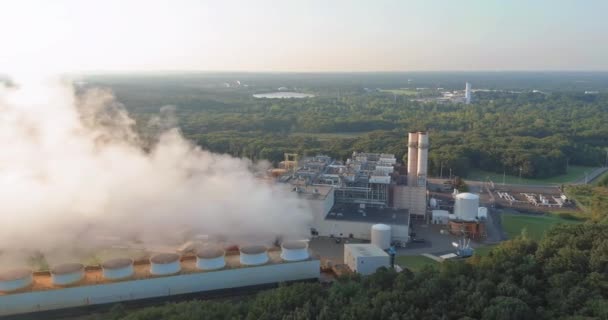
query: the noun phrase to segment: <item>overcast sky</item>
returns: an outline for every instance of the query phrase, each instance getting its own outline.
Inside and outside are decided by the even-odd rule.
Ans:
[[[356,71],[493,70],[608,70],[608,1],[507,0],[341,1],[328,0],[310,1],[300,0],[284,1],[123,0],[75,1],[63,0],[43,1],[3,0],[0,9],[0,72],[27,68],[57,71],[153,71],[174,70],[227,71]]]

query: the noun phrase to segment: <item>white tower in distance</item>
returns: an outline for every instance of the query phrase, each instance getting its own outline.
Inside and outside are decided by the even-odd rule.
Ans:
[[[470,104],[471,102],[471,96],[472,98],[471,89],[471,84],[468,82],[466,82],[465,89],[465,102],[466,104]]]

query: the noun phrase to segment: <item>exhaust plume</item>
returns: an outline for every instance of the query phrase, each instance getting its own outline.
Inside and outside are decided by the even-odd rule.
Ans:
[[[108,90],[93,89],[77,94],[71,84],[64,81],[36,81],[0,87],[0,197],[2,221],[0,227],[0,258],[13,252],[43,252],[48,258],[54,252],[62,257],[74,249],[100,246],[100,239],[111,239],[115,242],[133,241],[146,244],[163,245],[181,243],[189,233],[224,237],[233,242],[260,241],[272,242],[278,234],[288,238],[305,238],[308,233],[308,225],[312,217],[309,208],[290,191],[258,179],[253,172],[257,165],[248,160],[212,153],[201,149],[183,138],[170,119],[153,119],[149,125],[160,130],[153,143],[145,145],[134,129],[135,122]],[[166,107],[161,113],[170,113],[172,107]]]

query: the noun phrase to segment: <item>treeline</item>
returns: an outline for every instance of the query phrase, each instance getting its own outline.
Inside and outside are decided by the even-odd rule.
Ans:
[[[416,273],[406,271],[399,273],[382,268],[374,275],[365,278],[355,277],[341,279],[327,288],[317,283],[304,283],[285,286],[258,294],[253,298],[242,301],[213,302],[209,301],[195,301],[148,308],[128,313],[119,307],[104,318],[129,320],[166,319],[178,320],[221,319],[413,319],[486,319],[490,320],[561,319],[608,319],[608,225],[587,223],[555,226],[540,242],[532,241],[525,236],[500,244],[486,256],[472,258],[465,262],[460,261],[443,263],[439,268],[428,267]]]
[[[451,168],[455,174],[465,177],[471,167],[499,173],[514,174],[529,178],[548,177],[564,173],[568,165],[598,166],[604,164],[608,139],[608,94],[586,95],[576,92],[536,93],[476,92],[474,105],[426,103],[411,101],[406,97],[372,91],[351,90],[339,95],[329,94],[310,99],[255,99],[250,95],[258,89],[234,88],[210,88],[184,80],[185,82],[152,82],[100,83],[111,88],[137,119],[141,130],[163,105],[174,105],[178,124],[186,136],[212,151],[229,153],[236,156],[246,156],[256,159],[281,160],[283,152],[296,151],[301,154],[325,153],[343,159],[354,150],[365,151],[393,152],[401,156],[405,153],[405,134],[411,130],[427,130],[431,132],[430,169],[432,175]],[[333,133],[352,133],[352,137],[344,136],[325,137]]]

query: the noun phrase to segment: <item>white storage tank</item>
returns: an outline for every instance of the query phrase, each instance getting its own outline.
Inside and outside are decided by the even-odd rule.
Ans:
[[[122,279],[130,277],[134,274],[133,259],[127,258],[117,258],[113,259],[107,260],[101,265],[103,271],[103,275],[105,279],[111,280]]]
[[[437,208],[437,199],[433,198],[431,198],[429,202],[429,206],[432,208]]]
[[[454,209],[454,213],[458,219],[466,221],[472,221],[476,220],[478,214],[479,202],[479,196],[471,193],[458,193],[456,197]]]
[[[177,253],[160,253],[150,258],[150,273],[153,275],[168,275],[177,273],[181,270],[180,257]]]
[[[478,210],[478,218],[481,220],[486,220],[487,218],[488,213],[488,209],[485,207],[479,207]]]
[[[225,259],[225,251],[218,247],[205,247],[198,250],[196,254],[196,264],[198,269],[205,270],[215,270],[223,268],[226,264]]]
[[[243,265],[261,265],[267,263],[269,260],[266,247],[261,245],[251,245],[247,246],[240,247],[240,263]]]
[[[8,292],[17,290],[25,288],[31,285],[33,281],[32,271],[28,269],[22,268],[24,269],[16,269],[5,271],[0,274],[0,292]]]
[[[281,258],[286,261],[300,261],[305,260],[309,258],[308,245],[305,241],[288,241],[282,243],[281,246],[282,251],[281,254]]]
[[[68,285],[75,283],[83,279],[85,274],[84,265],[79,263],[68,263],[53,267],[50,271],[52,279],[52,283],[59,286]]]
[[[371,243],[383,250],[389,249],[391,242],[391,228],[389,225],[381,224],[374,224],[371,229]]]

